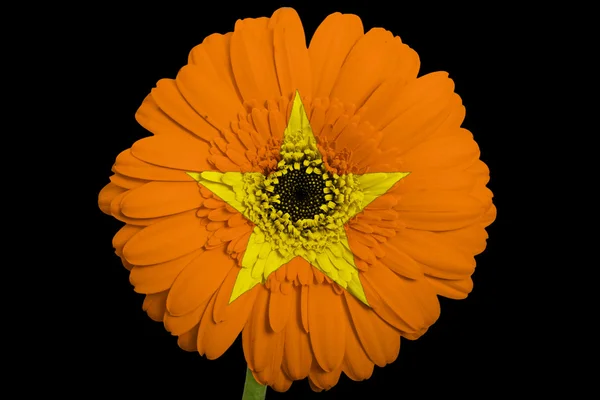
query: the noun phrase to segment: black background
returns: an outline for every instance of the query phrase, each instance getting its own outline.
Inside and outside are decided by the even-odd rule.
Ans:
[[[267,399],[401,398],[417,395],[423,398],[487,398],[502,392],[510,393],[529,380],[529,354],[523,348],[532,344],[525,339],[516,300],[519,291],[518,262],[508,247],[515,226],[509,213],[512,169],[508,160],[519,155],[509,146],[511,126],[513,76],[519,60],[516,28],[522,22],[518,14],[490,6],[486,8],[450,5],[372,2],[306,5],[310,2],[248,2],[236,4],[224,2],[196,2],[194,6],[171,3],[81,10],[81,26],[89,45],[80,49],[81,61],[94,66],[85,87],[92,95],[91,126],[96,136],[88,161],[93,190],[89,197],[91,209],[96,207],[96,195],[108,181],[112,164],[119,153],[147,134],[134,120],[134,114],[144,98],[160,78],[173,78],[187,61],[188,52],[210,34],[230,32],[238,18],[269,16],[280,6],[293,6],[302,17],[308,42],[318,24],[331,12],[355,13],[360,16],[366,31],[373,27],[385,27],[418,52],[421,60],[421,74],[441,70],[448,71],[468,111],[463,126],[472,132],[481,149],[481,158],[491,169],[490,189],[494,192],[499,217],[488,229],[489,237],[487,251],[478,256],[473,291],[465,301],[441,299],[442,315],[422,338],[413,342],[403,339],[398,360],[384,368],[375,368],[372,378],[363,382],[353,382],[343,375],[332,390],[318,394],[311,391],[306,381],[295,382],[287,393],[279,394],[269,389]],[[242,395],[245,365],[239,339],[219,360],[210,361],[196,353],[184,353],[161,324],[150,320],[141,308],[143,296],[135,293],[128,281],[128,274],[114,254],[111,244],[112,237],[122,224],[97,210],[93,212],[94,226],[86,268],[91,275],[79,301],[86,324],[85,331],[76,334],[81,344],[76,376],[90,391],[153,398],[164,394],[171,397],[240,399]]]

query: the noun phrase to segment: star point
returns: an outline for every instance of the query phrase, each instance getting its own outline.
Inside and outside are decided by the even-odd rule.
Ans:
[[[230,297],[230,303],[259,284],[264,284],[270,275],[296,257],[301,257],[365,304],[369,305],[360,278],[360,273],[355,263],[344,225],[378,197],[385,193],[397,182],[407,176],[410,172],[386,172],[336,176],[335,184],[330,180],[324,185],[322,198],[321,212],[308,220],[290,220],[290,214],[279,209],[281,201],[280,195],[275,193],[273,185],[288,174],[301,182],[324,179],[327,174],[305,109],[297,90],[285,131],[280,153],[281,159],[273,179],[260,173],[222,172],[213,171],[187,172],[188,175],[242,214],[255,225],[248,241],[239,272]],[[315,178],[310,178],[310,174],[315,174]],[[283,208],[288,211],[291,205]]]

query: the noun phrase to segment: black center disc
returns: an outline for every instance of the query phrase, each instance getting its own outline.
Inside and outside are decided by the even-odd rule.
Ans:
[[[305,169],[299,170],[292,170],[278,178],[279,183],[274,185],[273,195],[280,195],[280,204],[274,203],[273,206],[277,211],[281,211],[290,215],[292,221],[296,221],[302,219],[313,219],[315,215],[322,213],[321,205],[326,204],[323,190],[326,186],[322,176],[317,174],[308,174]]]

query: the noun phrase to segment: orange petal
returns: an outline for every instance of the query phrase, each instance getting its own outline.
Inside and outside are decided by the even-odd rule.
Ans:
[[[496,207],[492,204],[489,209],[485,212],[480,221],[480,225],[483,227],[487,227],[488,226],[496,219],[497,211]]]
[[[270,291],[269,310],[269,322],[271,329],[275,332],[280,332],[286,324],[290,315],[290,309],[293,303],[293,298],[291,294],[285,295],[279,289]]]
[[[416,78],[420,65],[419,55],[412,49],[403,43],[398,49],[400,55],[397,66],[392,76],[380,85],[366,101],[359,113],[361,114],[361,119],[370,122],[376,129],[382,129],[395,119],[399,114],[407,109],[410,104],[415,101],[415,96],[412,95],[410,89],[418,82],[418,86],[423,86],[423,79],[434,74],[430,74],[416,80]]]
[[[125,215],[132,218],[153,218],[176,214],[199,208],[204,200],[200,194],[200,189],[197,183],[191,182],[148,182],[148,183],[136,189],[131,190],[125,195],[121,201],[121,212]]]
[[[192,311],[184,315],[178,316],[173,316],[167,311],[164,320],[165,329],[173,335],[180,335],[192,329],[194,326],[198,327],[200,321],[207,309],[210,299],[207,299]]]
[[[350,51],[358,40],[364,35],[363,26],[360,18],[352,14],[347,14],[335,13],[326,17],[316,30],[311,40],[308,51],[311,62],[313,85],[313,98],[325,98],[329,96],[338,77],[340,70]]]
[[[247,322],[257,294],[257,290],[252,290],[243,294],[233,302],[231,304],[227,304],[233,288],[234,281],[224,283],[215,297],[215,302],[212,316],[207,313],[203,316],[200,329],[204,331],[202,342],[204,351],[208,359],[215,359],[219,357],[228,349],[238,336]],[[225,303],[223,320],[218,322],[213,319],[214,311]],[[238,272],[238,268],[233,268],[232,271]]]
[[[370,283],[380,296],[382,301],[412,329],[404,330],[408,332],[420,331],[428,327],[436,321],[439,316],[440,308],[436,295],[424,278],[417,280],[410,280],[397,275],[393,273],[387,268],[382,265],[377,265],[362,274],[362,278]]]
[[[189,64],[181,69],[178,74],[176,79],[177,87],[187,102],[196,112],[203,119],[221,131],[228,129],[232,121],[236,119],[239,112],[243,110],[238,97],[219,77],[213,66],[208,59],[204,62],[194,65]]]
[[[452,110],[451,96],[436,100],[435,103],[422,105],[412,108],[407,112],[399,117],[391,124],[382,131],[383,137],[379,145],[382,148],[398,148],[401,153],[407,152],[417,144],[427,142],[434,134],[448,117]]]
[[[479,183],[474,186],[470,192],[471,196],[478,199],[482,205],[482,209],[487,210],[492,204],[493,194],[489,188],[485,187],[483,183]]]
[[[338,383],[342,368],[341,364],[335,369],[329,372],[323,370],[317,362],[313,362],[309,375],[309,381],[317,388],[321,390],[329,390]]]
[[[256,373],[264,370],[268,368],[273,369],[271,364],[279,362],[278,368],[280,365],[282,356],[278,359],[275,350],[280,341],[283,341],[283,333],[274,333],[270,328],[268,321],[268,311],[269,291],[262,284],[255,287],[258,293],[250,316],[242,334],[242,341],[245,358],[250,369]]]
[[[249,232],[232,241],[228,246],[233,245],[231,249],[232,249],[233,252],[238,253],[243,253],[247,247],[251,233],[252,232]]]
[[[129,194],[129,191],[120,194],[113,199],[111,203],[111,215],[118,220],[127,224],[139,226],[147,226],[159,223],[166,220],[174,217],[183,215],[190,212],[187,212],[171,215],[154,218],[131,218],[124,215],[121,211],[121,202],[126,195]]]
[[[116,172],[125,176],[138,179],[142,179],[150,181],[174,181],[193,182],[194,180],[182,170],[170,169],[161,167],[147,163],[133,156],[130,149],[128,149],[119,154],[116,160],[114,168]]]
[[[467,171],[472,174],[476,177],[481,180],[481,183],[485,185],[489,182],[489,178],[490,171],[488,166],[481,160],[477,160],[474,164],[469,167]]]
[[[225,247],[222,246],[207,250],[194,259],[178,276],[172,286],[167,303],[169,313],[174,316],[183,315],[193,310],[201,303],[210,297],[219,287],[222,284],[230,269],[234,267],[236,263],[225,251]]]
[[[359,143],[352,151],[351,159],[358,169],[363,170],[367,170],[371,172],[377,172],[398,171],[397,162],[393,159],[386,160],[387,156],[384,155],[379,145],[381,133],[379,132],[373,132],[371,137],[371,132],[368,132],[359,139],[351,134],[347,136],[345,130],[338,138],[340,144],[349,137],[350,138],[349,142]],[[340,146],[349,148],[349,146]]]
[[[463,171],[475,163],[478,159],[480,155],[478,146],[470,132],[462,128],[452,132],[447,135],[433,137],[428,140],[423,142],[403,155],[403,169],[410,171],[431,171],[432,173],[442,170],[446,172],[459,172]]]
[[[484,227],[479,224],[475,224],[462,229],[444,232],[438,232],[439,235],[445,238],[456,246],[473,255],[479,254],[485,250],[488,235]]]
[[[400,346],[400,333],[384,321],[371,309],[358,300],[351,294],[344,292],[344,298],[348,307],[352,322],[362,346],[366,353],[374,364],[380,367],[392,362],[397,358]]]
[[[404,140],[413,140],[410,135],[414,133],[414,128],[409,129],[402,126],[407,123],[411,125],[419,124],[423,126],[440,112],[442,106],[447,105],[453,95],[454,83],[448,76],[447,72],[435,72],[420,77],[401,88],[402,82],[397,83],[396,87],[390,88],[381,86],[365,104],[367,110],[363,112],[363,118],[374,124],[377,129],[382,129],[384,136],[383,142],[392,143],[397,147]],[[387,107],[380,107],[386,101]]]
[[[466,171],[454,171],[430,170],[417,170],[410,174],[410,178],[402,179],[389,193],[403,193],[416,192],[430,190],[468,191],[475,185],[476,178],[473,174]]]
[[[146,96],[135,115],[136,121],[143,127],[150,132],[156,135],[184,135],[190,132],[181,125],[175,121],[159,107],[152,93],[151,93]]]
[[[288,322],[285,327],[285,340],[284,349],[283,368],[286,374],[293,380],[299,380],[308,376],[313,358],[308,335],[304,330],[302,325],[301,310],[301,288],[296,286],[290,296],[292,296],[292,304],[290,308],[290,314]]]
[[[152,218],[176,214],[190,210],[199,208],[203,201],[198,185],[193,182],[150,182],[140,187],[132,190],[124,196],[121,202],[121,212],[126,216],[133,218]]]
[[[228,211],[227,211],[225,207],[220,207],[222,208],[217,208],[210,211],[208,215],[208,219],[214,222],[221,222],[229,220],[234,214]]]
[[[361,280],[366,297],[373,311],[384,321],[404,334],[408,332],[415,333],[419,331],[412,327],[398,315],[398,312],[391,306],[385,301],[370,281],[363,276]],[[381,263],[376,265],[381,267]]]
[[[307,285],[311,283],[313,279],[313,267],[306,260],[301,257],[294,257],[287,266],[291,271],[295,271],[297,275],[299,283],[302,285]],[[305,316],[303,313],[303,320]],[[308,328],[306,331],[308,332]],[[307,326],[307,324],[304,325]]]
[[[402,50],[404,46],[398,37],[394,38],[390,31],[380,28],[373,28],[358,40],[349,53],[340,70],[339,75],[333,88],[330,97],[337,98],[344,103],[353,104],[358,108],[362,106],[366,100],[375,90],[384,81],[394,74],[398,58],[403,55]]]
[[[251,113],[252,117],[252,121],[255,129],[258,135],[253,135],[253,139],[257,140],[264,145],[271,137],[275,137],[279,139],[283,137],[283,131],[274,133],[270,131],[269,116],[269,111],[263,108],[253,108]],[[286,115],[286,121],[287,119],[287,113]]]
[[[458,191],[428,191],[424,192],[413,192],[404,194],[401,200],[395,208],[399,214],[399,219],[404,223],[406,227],[418,230],[433,231],[446,231],[458,229],[468,226],[478,220],[482,214],[482,210],[480,202],[466,192]]]
[[[166,308],[166,302],[169,291],[168,290],[163,292],[151,294],[146,295],[142,306],[143,310],[147,312],[147,313],[151,319],[158,322],[162,322],[165,314]]]
[[[342,365],[343,372],[351,379],[355,381],[361,381],[370,378],[373,372],[374,366],[373,362],[369,358],[363,348],[353,326],[349,324],[346,330],[346,343],[345,356]]]
[[[183,99],[177,88],[174,80],[167,79],[158,82],[156,87],[144,100],[142,104],[136,113],[135,117],[138,123],[153,134],[161,136],[179,137],[186,136],[196,136],[208,141],[215,137],[218,133],[211,125],[197,116],[187,104],[182,103]],[[160,103],[163,108],[159,107]]]
[[[156,264],[175,259],[182,256],[190,253],[202,247],[206,242],[208,238],[208,233],[205,228],[201,223],[201,219],[196,216],[194,211],[171,217],[160,222],[146,227],[131,239],[125,246],[123,250],[124,257],[130,262],[135,265],[147,265]]]
[[[120,207],[121,209],[120,205],[121,201],[128,192],[129,191],[123,191],[113,198],[110,204],[110,207],[111,215],[120,220],[123,220],[119,218],[122,216],[126,218],[125,216],[121,214]],[[129,222],[125,221],[123,221],[127,223]],[[136,225],[138,224],[134,224],[132,225]]]
[[[123,249],[126,244],[132,237],[143,229],[143,227],[132,225],[124,225],[115,235],[112,240],[112,244],[115,250],[115,252],[119,257],[123,257]]]
[[[462,102],[462,98],[457,94],[453,93],[450,99],[450,104],[448,105],[449,113],[443,122],[438,127],[434,133],[431,137],[442,136],[459,128],[462,124],[465,118],[466,114],[466,110]]]
[[[196,65],[201,65],[207,61],[205,55],[207,56],[214,68],[221,81],[228,86],[231,91],[237,95],[241,104],[242,98],[236,85],[231,64],[230,49],[230,44],[232,33],[230,32],[223,35],[215,33],[208,36],[203,40],[202,44],[195,47],[190,53],[188,59],[188,63]]]
[[[375,262],[375,256],[370,248],[363,244],[359,237],[364,234],[354,229],[346,229],[347,236],[350,249],[355,256],[368,263],[371,264]]]
[[[226,203],[219,198],[215,197],[213,197],[206,199],[203,204],[204,207],[212,209],[224,208]]]
[[[215,232],[215,236],[219,238],[222,241],[226,242],[235,240],[251,232],[253,228],[249,224],[245,223],[242,225],[236,226],[232,228],[230,227],[225,227],[221,228]],[[240,214],[234,214],[230,219],[231,219],[236,215],[242,215]]]
[[[240,213],[235,213],[237,214],[233,214],[227,222],[228,226],[231,227],[246,226],[248,222],[248,220]]]
[[[439,233],[408,229],[404,229],[397,237],[390,239],[392,243],[415,260],[428,267],[424,270],[428,275],[446,279],[463,279],[469,276],[473,273],[475,268],[474,251],[457,245],[457,240],[452,238],[449,233],[453,231]],[[479,227],[476,232],[483,230]]]
[[[289,377],[286,376],[282,368],[280,368],[275,374],[274,380],[271,384],[272,389],[278,392],[286,392],[291,387],[292,381]]]
[[[109,179],[114,184],[122,188],[127,189],[133,189],[142,186],[149,181],[139,179],[131,178],[116,173],[111,175]]]
[[[228,157],[217,155],[211,155],[210,160],[214,165],[216,169],[222,172],[242,172],[241,167],[231,161]]]
[[[380,259],[379,262],[384,265],[397,274],[410,279],[417,279],[423,277],[423,272],[418,263],[405,252],[397,248],[393,243],[392,238],[381,245],[386,255]]]
[[[197,343],[198,329],[199,327],[197,323],[191,330],[179,336],[177,342],[180,348],[186,351],[191,352],[197,351]]]
[[[236,22],[230,45],[232,68],[239,91],[245,101],[255,100],[262,101],[279,98],[281,94],[278,83],[274,59],[273,32],[268,28],[269,18],[260,18],[254,19],[248,18]]]
[[[185,82],[181,82],[181,70],[175,81],[172,79],[162,79],[158,81],[156,87],[150,91],[159,108],[178,124],[198,137],[208,141],[220,136],[218,129],[204,118],[205,112],[199,114],[187,101],[181,88],[187,92],[190,89],[185,87]],[[189,65],[183,68],[193,67]]]
[[[323,391],[323,389],[315,385],[312,380],[309,379],[308,381],[309,383],[309,387],[315,392],[319,392]]]
[[[259,371],[253,371],[258,382],[267,385],[273,386],[277,383],[281,382],[280,389],[284,389],[286,385],[285,384],[286,378],[283,372],[281,364],[283,359],[284,337],[283,332],[278,332],[270,340],[271,353],[266,368]]]
[[[207,160],[210,154],[210,148],[209,144],[194,137],[186,134],[187,135],[161,135],[144,138],[135,142],[131,149],[132,154],[137,158],[148,163],[168,168],[199,172],[213,169]]]
[[[131,271],[133,267],[133,265],[128,262],[123,258],[121,256],[122,265],[129,271]]]
[[[310,332],[309,331],[308,314],[308,285],[302,284],[301,289],[301,298],[300,302],[301,308],[300,307],[301,313],[301,319],[303,328],[306,333]]]
[[[195,258],[204,250],[199,249],[191,253],[176,259],[162,263],[146,266],[137,266],[132,269],[129,278],[131,284],[135,286],[135,291],[139,293],[155,293],[169,289],[181,271]]]
[[[207,324],[202,324],[202,321],[206,318],[210,319],[213,313],[215,300],[216,300],[216,292],[209,296],[208,303],[206,309],[201,318],[196,342],[196,346],[199,354],[201,355],[205,355],[206,351],[204,347],[204,337],[206,336],[206,332]]]
[[[111,203],[118,195],[122,194],[128,190],[118,186],[111,182],[104,186],[100,192],[98,196],[98,201],[99,207],[104,214],[111,215]]]
[[[450,280],[438,278],[430,276],[426,276],[426,279],[436,292],[437,294],[448,298],[455,299],[462,299],[466,298],[473,288],[473,282],[471,278],[468,278],[460,280]]]
[[[302,97],[311,96],[312,92],[312,82],[310,65],[310,61],[306,44],[306,39],[303,27],[300,19],[296,11],[291,8],[280,8],[274,13],[269,21],[269,27],[273,30],[275,62],[278,80],[282,95],[287,99],[291,99],[297,89]]]
[[[232,315],[228,310],[230,305],[229,300],[230,300],[232,291],[240,271],[240,268],[231,268],[218,291],[215,300],[215,306],[212,313],[213,322],[218,323],[222,322]],[[254,295],[252,300],[254,302]]]
[[[330,284],[315,284],[309,286],[308,299],[308,318],[311,346],[316,359],[322,369],[327,372],[333,371],[339,368],[343,360],[345,344],[344,318],[347,318],[342,305],[341,297],[334,293]]]
[[[395,195],[389,194],[385,194],[378,197],[369,204],[364,210],[387,210],[392,208],[398,203],[398,199]],[[399,186],[403,180],[402,179],[399,183],[394,186],[395,187]],[[393,188],[389,190],[391,193],[394,189]]]

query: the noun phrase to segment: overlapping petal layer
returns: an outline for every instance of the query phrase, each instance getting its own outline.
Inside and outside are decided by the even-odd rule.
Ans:
[[[136,291],[145,294],[144,309],[154,320],[163,321],[183,349],[216,358],[242,333],[245,358],[258,381],[285,392],[294,380],[308,377],[313,390],[329,389],[338,382],[341,371],[355,381],[370,378],[374,365],[383,366],[397,358],[401,337],[415,339],[424,333],[440,314],[437,295],[459,299],[471,292],[474,257],[486,248],[486,227],[494,220],[496,211],[487,184],[490,172],[479,158],[479,149],[470,132],[460,126],[466,112],[448,74],[440,72],[418,77],[419,59],[416,53],[389,32],[377,27],[365,33],[358,16],[333,13],[320,25],[307,49],[300,20],[294,9],[282,8],[270,18],[238,20],[233,33],[209,36],[190,53],[189,62],[175,79],[161,79],[139,108],[135,119],[154,136],[140,140],[117,157],[109,184],[99,193],[100,210],[126,223],[113,239],[114,250],[129,270]],[[344,229],[370,306],[365,305],[300,257],[271,273],[264,285],[258,285],[229,304],[229,300],[254,225],[185,172],[272,172],[279,160],[279,149],[296,89],[300,93],[327,169],[333,173],[412,172],[348,222]]]

